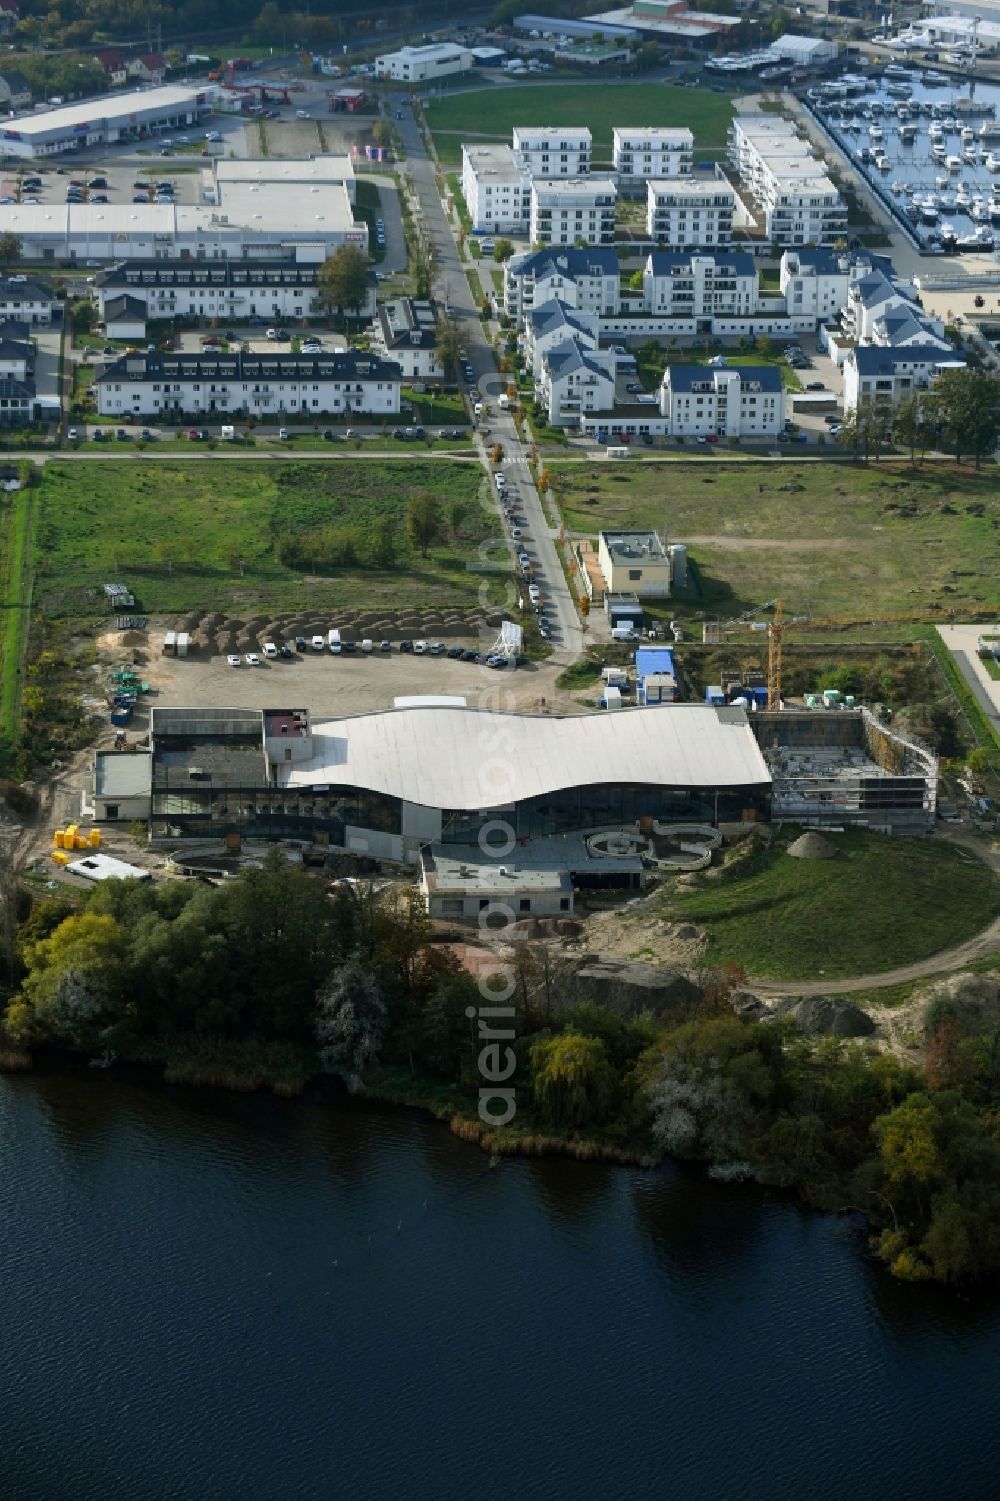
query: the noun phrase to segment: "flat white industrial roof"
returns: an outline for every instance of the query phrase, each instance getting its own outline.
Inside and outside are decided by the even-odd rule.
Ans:
[[[426,707],[393,710],[322,722],[313,726],[314,755],[307,761],[277,764],[279,785],[291,787],[351,785],[397,797],[413,804],[437,808],[475,810],[492,808],[578,785],[633,783],[695,787],[734,787],[770,784],[770,773],[744,712],[693,704],[666,707],[626,709],[615,713],[559,717],[507,714],[469,708]]]
[[[262,185],[245,180],[226,183],[222,191],[222,202],[217,208],[185,205],[177,205],[177,224],[180,231],[198,226],[209,228],[225,227],[225,218],[232,224],[263,229],[297,231],[312,229],[318,234],[349,230],[356,220],[345,183],[311,184],[269,181]]]
[[[101,853],[94,852],[77,861],[71,862],[64,868],[70,873],[92,881],[133,878],[145,881],[150,879],[150,872],[140,867],[132,865]]]
[[[72,131],[76,126],[112,121],[127,120],[130,116],[154,110],[184,107],[193,103],[207,92],[203,89],[167,85],[161,87],[95,98],[50,110],[33,113],[5,123],[5,128],[15,131],[22,137],[44,136],[61,131]]]
[[[305,159],[234,159],[220,158],[216,161],[214,170],[216,180],[221,183],[235,183],[248,182],[268,185],[286,183],[338,183],[352,181],[355,175],[351,158],[345,155],[324,155]]]
[[[171,236],[197,233],[218,234],[234,228],[295,232],[312,229],[319,236],[351,229],[356,219],[344,184],[313,189],[300,184],[282,183],[261,188],[244,181],[227,185],[225,206],[172,204],[87,204],[35,205],[17,204],[0,206],[0,232],[10,232],[30,238],[58,235],[96,236],[138,234]]]

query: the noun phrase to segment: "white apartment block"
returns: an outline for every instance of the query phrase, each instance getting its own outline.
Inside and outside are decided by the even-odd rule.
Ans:
[[[786,250],[781,258],[779,286],[789,315],[810,315],[819,323],[836,318],[847,301],[850,282],[850,262],[847,256],[823,247],[798,250]]]
[[[684,254],[664,251],[650,253],[643,272],[645,312],[666,318],[684,318],[751,317],[758,303],[758,275],[753,256],[747,252],[727,251],[716,254]]]
[[[524,233],[529,227],[531,200],[531,176],[511,147],[503,145],[462,145],[462,193],[474,229],[478,231]]]
[[[533,242],[545,245],[576,245],[609,246],[614,244],[616,188],[612,178],[587,176],[550,179],[533,178],[531,193],[530,237]]]
[[[319,264],[289,260],[174,260],[125,260],[96,275],[94,288],[102,321],[108,304],[124,294],[145,303],[147,320],[157,321],[180,317],[231,322],[246,321],[255,317],[285,321],[309,317],[316,309],[316,287]],[[369,319],[375,316],[376,282],[372,274],[368,295],[356,315]]]
[[[731,241],[735,196],[734,190],[724,179],[714,178],[701,182],[688,178],[650,180],[647,185],[647,234],[658,244],[673,248],[727,246]]]
[[[828,244],[845,233],[847,224],[846,207],[822,162],[796,133],[791,123],[780,119],[740,118],[734,119],[730,140],[730,157],[763,222],[765,236],[773,243],[784,246]]]
[[[783,431],[785,419],[784,391],[778,367],[674,365],[665,370],[660,391],[660,413],[667,421],[666,434],[672,436],[715,436],[733,438],[771,436]]]
[[[644,127],[614,127],[613,132],[613,163],[620,192],[641,195],[648,180],[680,178],[691,174],[693,167],[693,134],[688,128]]]
[[[520,126],[513,129],[513,148],[533,177],[547,178],[587,176],[590,172],[592,161],[592,135],[588,127]]]
[[[620,266],[615,248],[609,246],[604,248],[578,247],[555,250],[545,249],[513,256],[506,264],[504,284],[504,308],[507,315],[518,322],[528,310],[551,300],[557,300],[576,310],[615,317],[620,311]]]
[[[453,43],[439,43],[416,47],[406,46],[396,52],[376,57],[375,76],[405,83],[424,83],[445,76],[470,70],[476,61],[470,51]]]
[[[613,411],[615,399],[616,356],[611,351],[598,351],[587,348],[576,339],[569,339],[547,351],[543,358],[540,377],[535,381],[535,395],[545,409],[549,426],[574,428],[580,426],[584,415]]]
[[[572,339],[582,349],[597,351],[600,344],[600,320],[597,314],[580,312],[565,306],[562,302],[554,300],[533,308],[524,315],[524,350],[526,362],[537,381],[541,374],[544,357],[552,349]]]
[[[844,406],[846,414],[853,414],[860,403],[874,401],[887,407],[894,407],[914,393],[928,391],[943,370],[965,367],[965,359],[955,350],[950,355],[935,345],[910,346],[900,349],[866,345],[850,349],[844,363]]]
[[[269,416],[273,419],[396,413],[400,410],[400,366],[369,355],[347,354],[328,355],[150,354],[128,355],[103,369],[96,378],[98,415],[119,418],[155,416],[179,418],[189,415]]]

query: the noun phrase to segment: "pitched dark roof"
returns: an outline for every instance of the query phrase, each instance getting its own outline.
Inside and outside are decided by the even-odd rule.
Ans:
[[[147,304],[140,299],[123,293],[106,302],[104,311],[106,323],[124,320],[129,321],[145,321],[148,315]]]
[[[95,380],[98,385],[111,381],[138,383],[165,380],[178,381],[189,378],[241,381],[279,379],[297,380],[392,381],[402,379],[399,365],[376,356],[349,351],[340,353],[314,355],[221,353],[148,353],[128,355],[104,367]]]
[[[699,259],[713,260],[716,272],[738,276],[755,276],[755,260],[749,252],[727,251],[696,252],[660,251],[651,252],[647,261],[653,274],[659,276],[685,274],[690,272],[692,259],[696,254]]]
[[[780,393],[782,386],[780,370],[775,365],[763,365],[741,366],[737,364],[727,364],[723,366],[673,365],[668,367],[671,389],[676,392],[691,392],[696,384],[706,384],[714,388],[716,375],[727,373],[737,373],[742,382],[749,385],[757,384],[763,393]]]

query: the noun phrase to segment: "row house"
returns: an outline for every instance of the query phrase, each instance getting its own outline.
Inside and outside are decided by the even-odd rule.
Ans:
[[[398,365],[370,355],[351,352],[313,356],[257,354],[130,354],[103,369],[96,379],[98,413],[105,418],[174,417],[214,414],[300,418],[331,415],[346,418],[359,414],[388,415],[399,413],[401,373]]]

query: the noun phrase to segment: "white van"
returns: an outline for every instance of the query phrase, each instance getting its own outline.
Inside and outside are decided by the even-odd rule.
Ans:
[[[474,415],[477,419],[481,417],[483,413],[483,402],[477,401],[474,405]]]
[[[369,654],[373,652],[374,646],[373,640],[369,638],[366,638],[361,641],[360,646],[362,653]]]
[[[641,639],[638,632],[631,627],[627,626],[619,626],[613,628],[611,634],[614,640],[626,642],[636,642]]]
[[[323,652],[325,647],[324,638],[320,633],[311,637],[311,643],[312,649],[316,652]]]
[[[628,459],[630,456],[630,450],[628,446],[609,446],[606,451],[606,457],[610,460],[617,460]]]
[[[342,644],[339,630],[331,628],[328,632],[328,645],[329,651],[333,654],[338,655],[342,653]]]
[[[509,397],[505,394],[501,394],[498,399],[498,406],[500,410],[506,411],[510,409],[510,402]]]

